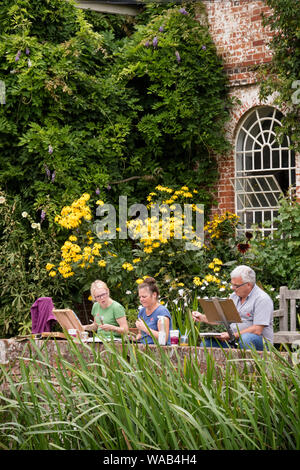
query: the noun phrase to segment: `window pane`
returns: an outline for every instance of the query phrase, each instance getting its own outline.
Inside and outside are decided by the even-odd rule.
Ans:
[[[282,167],[284,168],[288,168],[289,166],[289,151],[287,150],[283,150],[281,151],[282,157]]]
[[[256,152],[255,154],[254,161],[254,168],[257,169],[261,169],[261,153]]]
[[[272,151],[272,168],[279,168],[279,151],[275,150],[277,151]]]
[[[269,169],[270,167],[270,147],[267,145],[266,144],[263,148],[263,168],[265,169]]]

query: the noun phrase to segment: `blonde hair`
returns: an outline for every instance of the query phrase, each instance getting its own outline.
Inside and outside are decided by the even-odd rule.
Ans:
[[[91,284],[90,291],[92,299],[95,303],[95,300],[94,293],[96,289],[103,288],[107,290],[109,295],[109,289],[106,283],[100,280],[96,280]]]

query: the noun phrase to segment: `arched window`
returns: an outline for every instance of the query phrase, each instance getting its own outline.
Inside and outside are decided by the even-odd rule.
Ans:
[[[279,197],[281,193],[285,193],[290,187],[295,185],[296,174],[295,169],[295,153],[290,148],[290,140],[286,135],[280,144],[276,139],[275,128],[281,125],[282,113],[272,107],[264,106],[252,110],[243,120],[237,133],[236,148],[235,192],[236,204],[236,211],[240,218],[240,232],[251,231],[251,226],[256,225],[260,228],[264,222],[270,221],[270,227],[262,229],[265,235],[272,233],[274,229],[273,221],[277,214]]]

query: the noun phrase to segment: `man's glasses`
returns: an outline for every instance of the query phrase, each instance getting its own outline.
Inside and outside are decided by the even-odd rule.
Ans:
[[[96,299],[101,299],[107,296],[109,294],[107,293],[102,293],[104,294],[94,296],[95,299],[98,300]]]
[[[238,285],[236,284],[232,284],[231,282],[231,286],[233,289],[237,289],[242,286],[246,284],[248,284],[248,282],[244,282],[244,283]]]

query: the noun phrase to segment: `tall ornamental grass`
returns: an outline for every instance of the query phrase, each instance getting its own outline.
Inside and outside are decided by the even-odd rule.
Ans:
[[[2,366],[1,383],[8,382],[10,391],[2,391],[0,398],[0,449],[79,449],[139,450],[252,449],[300,449],[299,398],[300,366],[294,365],[274,349],[271,355],[265,351],[262,356],[253,351],[250,359],[235,359],[230,351],[224,370],[217,366],[209,350],[205,350],[207,369],[205,373],[201,372],[196,359],[196,351],[191,347],[191,356],[181,361],[178,356],[178,349],[174,347],[172,360],[162,347],[140,350],[133,344],[125,341],[122,346],[107,342],[102,352],[90,345],[80,347],[70,340],[74,361],[70,363],[62,357],[59,351],[55,363],[50,363],[46,347],[41,349],[32,343],[35,353],[28,359],[20,359],[21,375],[17,382],[13,380],[11,372]],[[85,352],[88,348],[91,352],[87,361]]]

